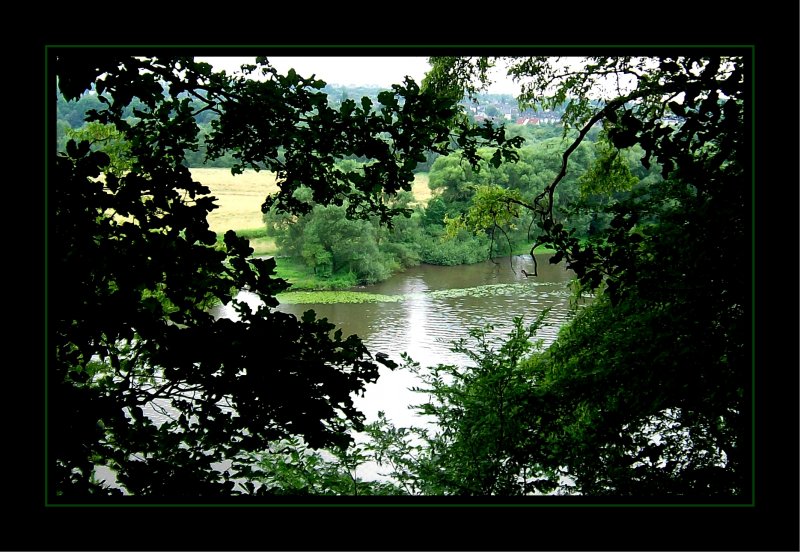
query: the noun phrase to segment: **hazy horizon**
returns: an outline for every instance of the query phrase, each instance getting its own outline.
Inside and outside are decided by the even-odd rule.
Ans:
[[[329,84],[349,87],[354,86],[367,86],[388,87],[393,84],[401,84],[405,76],[409,76],[419,84],[430,67],[425,56],[268,56],[270,64],[284,74],[292,67],[300,76],[307,77],[313,75]],[[196,60],[210,63],[215,69],[230,72],[237,71],[242,64],[254,63],[255,57],[237,56],[198,56]],[[495,75],[496,83],[489,87],[488,93],[516,95],[520,87],[503,75]]]

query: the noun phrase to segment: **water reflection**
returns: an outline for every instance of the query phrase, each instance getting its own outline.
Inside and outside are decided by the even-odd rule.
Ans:
[[[358,334],[372,353],[383,352],[397,362],[404,351],[423,366],[442,364],[466,365],[468,357],[450,350],[453,341],[467,337],[468,329],[492,325],[491,337],[501,339],[512,329],[514,317],[522,317],[525,323],[531,323],[544,308],[551,309],[544,328],[536,335],[546,346],[553,342],[560,327],[568,320],[570,313],[568,284],[574,274],[560,265],[552,265],[547,262],[549,255],[537,255],[539,277],[524,277],[522,269],[533,273],[533,264],[529,255],[513,257],[513,271],[507,258],[499,264],[489,262],[457,267],[422,265],[396,275],[384,282],[357,291],[389,295],[402,294],[405,300],[388,303],[280,305],[279,310],[299,315],[312,308],[320,318],[326,318],[342,329],[344,335]],[[357,399],[357,405],[371,421],[381,409],[398,425],[410,425],[419,422],[407,407],[423,398],[407,389],[420,383],[407,371],[381,369],[381,376],[377,383],[369,385],[365,397]]]

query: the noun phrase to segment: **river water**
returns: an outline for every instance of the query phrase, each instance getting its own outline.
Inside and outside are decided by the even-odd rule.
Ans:
[[[507,335],[513,325],[513,317],[522,317],[525,323],[531,323],[544,308],[551,309],[544,326],[536,336],[546,347],[554,340],[561,325],[565,323],[570,315],[568,283],[575,275],[562,264],[549,264],[549,254],[537,254],[538,276],[525,276],[523,272],[533,273],[533,264],[530,255],[508,257],[476,264],[451,267],[421,265],[397,274],[382,283],[358,288],[353,291],[402,297],[397,302],[279,305],[279,310],[300,316],[307,310],[313,309],[319,318],[326,318],[342,329],[343,335],[357,334],[373,354],[383,352],[397,362],[401,361],[400,354],[404,352],[424,367],[439,364],[465,365],[468,361],[466,356],[450,351],[453,341],[468,336],[468,330],[490,324],[495,328],[489,334],[499,339]],[[399,368],[394,371],[381,367],[379,381],[368,385],[364,397],[356,397],[356,405],[372,422],[380,409],[398,426],[407,426],[418,422],[409,405],[420,402],[421,396],[408,389],[420,382],[408,371]],[[216,308],[216,316],[233,316],[233,308],[228,306]],[[256,296],[244,292],[238,297],[249,302],[257,301]]]

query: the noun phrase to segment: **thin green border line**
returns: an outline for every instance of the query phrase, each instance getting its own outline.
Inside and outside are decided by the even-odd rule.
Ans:
[[[177,507],[208,508],[230,507],[237,508],[338,508],[346,507],[355,508],[437,508],[441,507],[450,508],[481,508],[490,507],[523,508],[539,507],[554,508],[606,508],[610,507],[619,508],[704,508],[708,507],[717,508],[733,508],[748,507],[748,504],[727,503],[674,503],[670,504],[650,503],[545,503],[451,503],[389,503],[385,502],[367,503],[215,503],[124,503],[117,502],[113,503],[65,503],[49,504],[53,508],[68,508],[72,507],[83,508],[134,508],[138,507],[149,508],[173,508]]]
[[[755,318],[756,306],[756,256],[755,249],[756,227],[755,223],[756,217],[756,210],[755,206],[756,200],[756,170],[756,148],[755,129],[756,125],[755,112],[755,98],[756,94],[755,77],[755,45],[750,47],[751,57],[751,96],[750,100],[751,108],[750,116],[751,130],[751,230],[752,234],[751,261],[751,373],[751,393],[752,397],[751,410],[751,422],[752,426],[751,435],[751,501],[754,506],[756,491],[755,487],[756,471],[756,392],[756,342],[755,338],[756,324]]]
[[[615,49],[676,49],[753,49],[755,45],[747,44],[699,45],[679,44],[657,44],[641,45],[619,44],[597,44],[575,45],[553,44],[485,44],[481,45],[469,44],[444,45],[440,44],[321,44],[317,45],[297,44],[276,44],[262,43],[231,45],[186,44],[110,44],[54,44],[45,46],[45,48],[77,49],[98,48],[119,48],[126,49],[141,48],[177,49],[196,48],[237,50],[256,48],[297,49],[308,50],[317,50],[322,49],[345,50],[375,49],[379,50],[394,49],[455,49],[459,48],[486,49],[504,49],[508,50],[517,49],[596,49],[600,48]]]
[[[620,507],[755,507],[756,430],[755,395],[756,380],[755,370],[755,154],[755,44],[703,45],[547,45],[390,45],[285,45],[125,45],[70,45],[44,45],[45,85],[45,158],[44,162],[45,180],[44,208],[45,214],[44,264],[45,268],[44,313],[45,339],[44,432],[45,472],[44,503],[46,507],[230,507],[417,507]],[[460,504],[444,503],[312,503],[244,503],[176,504],[140,503],[136,504],[114,503],[81,504],[75,503],[50,503],[48,496],[49,483],[48,462],[48,405],[49,399],[48,356],[48,288],[47,284],[48,262],[48,192],[49,120],[50,93],[49,54],[53,48],[70,49],[103,48],[198,48],[245,49],[251,48],[310,49],[330,48],[339,49],[416,49],[420,48],[433,49],[467,48],[512,49],[522,48],[539,49],[553,48],[564,49],[586,49],[609,48],[631,49],[654,48],[677,49],[749,49],[751,69],[750,121],[751,125],[751,235],[752,239],[751,256],[751,393],[752,397],[751,410],[751,503],[677,503],[669,504],[647,503],[642,504],[622,503],[493,503],[489,502]]]
[[[44,101],[46,117],[44,123],[44,138],[45,142],[44,155],[44,254],[44,376],[45,380],[44,391],[44,490],[44,505],[48,505],[49,474],[48,470],[49,456],[48,443],[49,439],[48,428],[48,406],[49,402],[48,387],[49,376],[48,371],[49,360],[48,351],[48,278],[48,209],[49,139],[50,111],[49,107],[50,83],[48,52],[47,46],[44,48],[44,68],[45,72]]]

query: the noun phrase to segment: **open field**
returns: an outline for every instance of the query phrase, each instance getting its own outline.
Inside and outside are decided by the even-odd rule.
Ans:
[[[251,170],[247,170],[241,175],[232,175],[230,169],[220,168],[192,168],[190,171],[194,179],[210,188],[211,194],[217,198],[216,204],[220,206],[208,215],[208,220],[211,231],[222,233],[230,229],[234,230],[255,229],[263,226],[262,215],[260,208],[266,196],[278,191],[274,173],[264,171],[258,172]]]
[[[230,169],[220,168],[190,168],[193,178],[210,188],[211,194],[217,198],[216,204],[220,206],[209,214],[208,219],[211,230],[219,234],[231,229],[235,231],[260,228],[263,226],[260,207],[267,195],[278,191],[275,176],[272,172],[247,170],[241,175],[232,176]],[[417,201],[424,204],[431,198],[431,191],[428,186],[428,176],[426,172],[415,175],[412,191]]]
[[[417,173],[412,184],[412,192],[417,202],[425,206],[432,196],[432,192],[429,186],[429,180],[428,173]]]

